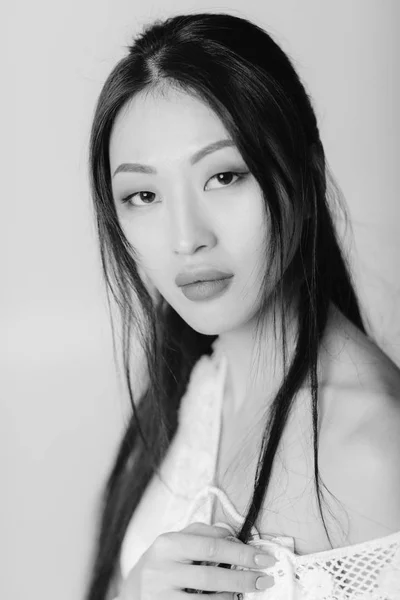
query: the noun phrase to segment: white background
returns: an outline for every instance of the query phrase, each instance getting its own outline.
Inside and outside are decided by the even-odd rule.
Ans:
[[[13,1],[3,13],[6,64],[2,67],[1,226],[1,412],[0,597],[9,600],[74,600],[82,597],[93,535],[95,501],[113,456],[127,408],[114,368],[110,331],[100,269],[87,174],[87,145],[94,104],[106,77],[140,27],[151,19],[181,12],[224,11],[253,19],[266,28],[291,56],[315,103],[328,161],[347,200],[354,231],[352,257],[357,284],[380,344],[400,364],[400,305],[398,164],[399,156],[399,45],[396,39],[400,14],[400,3],[395,0],[301,0],[259,0],[208,2],[183,0],[148,2],[115,0]]]

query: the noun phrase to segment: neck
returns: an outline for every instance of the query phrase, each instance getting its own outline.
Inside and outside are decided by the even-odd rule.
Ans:
[[[226,392],[230,400],[229,410],[234,414],[239,413],[245,406],[247,411],[250,401],[254,407],[259,400],[264,407],[266,400],[274,398],[284,378],[284,367],[282,343],[282,327],[284,316],[278,307],[275,313],[276,324],[274,327],[274,317],[272,309],[264,318],[261,332],[257,334],[257,324],[255,318],[240,328],[220,334],[217,343],[228,359],[228,371]],[[297,316],[296,307],[292,305],[285,310],[286,328],[287,361],[292,356],[297,334]]]

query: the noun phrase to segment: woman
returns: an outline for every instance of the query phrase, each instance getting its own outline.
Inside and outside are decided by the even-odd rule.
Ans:
[[[182,598],[193,592],[252,598],[400,598],[400,488],[397,463],[400,449],[400,371],[366,333],[354,287],[337,238],[328,201],[325,157],[312,104],[289,60],[267,33],[247,20],[224,14],[180,15],[152,25],[137,39],[109,76],[98,99],[91,135],[90,170],[105,278],[121,313],[123,361],[133,412],[106,488],[88,600]],[[139,398],[134,397],[130,351],[133,330],[144,348],[148,377]]]

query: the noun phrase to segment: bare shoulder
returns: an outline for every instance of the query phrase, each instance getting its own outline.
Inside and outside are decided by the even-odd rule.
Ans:
[[[390,395],[400,396],[400,369],[376,343],[356,327],[336,309],[332,307],[325,335],[321,344],[321,352],[319,379],[322,385],[335,388],[348,387],[386,392]]]
[[[345,543],[354,544],[400,531],[400,370],[381,349],[340,315],[336,315],[331,322],[325,342],[325,356],[322,361],[320,452],[320,472],[323,482],[341,506],[341,525],[346,534]]]

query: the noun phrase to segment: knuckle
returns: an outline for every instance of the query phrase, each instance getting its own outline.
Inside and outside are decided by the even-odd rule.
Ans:
[[[174,535],[174,534],[170,532],[168,533],[163,533],[157,537],[153,544],[153,551],[157,556],[166,553],[170,550]]]
[[[207,567],[200,567],[198,573],[198,577],[196,583],[196,587],[199,589],[209,590],[211,582],[210,571]]]
[[[203,529],[209,527],[205,524],[200,522],[194,522],[189,525],[182,530],[183,531],[187,532],[188,531],[192,531],[200,529]]]
[[[155,585],[159,580],[158,574],[154,566],[150,564],[145,564],[141,570],[140,579],[140,588],[149,592],[150,590],[155,591],[154,589]]]
[[[217,555],[219,547],[219,543],[217,538],[209,538],[207,539],[206,550],[207,558],[213,558]]]
[[[244,544],[242,546],[238,548],[238,564],[241,565],[248,566],[252,566],[251,554],[250,556],[248,547]]]
[[[151,564],[144,564],[141,570],[141,577],[142,583],[147,583],[148,581],[152,581],[154,573],[154,569]]]

